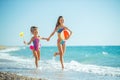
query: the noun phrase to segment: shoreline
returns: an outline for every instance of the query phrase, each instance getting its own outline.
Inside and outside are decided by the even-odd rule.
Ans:
[[[6,72],[1,72],[0,70],[0,80],[46,80],[48,79],[35,78],[25,76],[21,76],[14,73]]]
[[[2,50],[7,48],[9,47],[0,45],[0,50]]]

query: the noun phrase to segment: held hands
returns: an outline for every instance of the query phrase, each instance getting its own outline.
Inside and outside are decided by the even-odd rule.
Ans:
[[[43,38],[41,39],[49,41],[51,39],[49,38]]]
[[[47,38],[43,38],[41,39],[49,41],[51,39]]]
[[[51,38],[47,38],[47,41],[51,40],[49,39]]]

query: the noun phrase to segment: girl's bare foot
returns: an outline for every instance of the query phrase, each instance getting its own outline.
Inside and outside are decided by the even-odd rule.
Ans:
[[[62,66],[62,70],[64,70],[64,66]]]
[[[36,71],[38,69],[38,65],[36,65]]]
[[[57,53],[58,52],[54,53],[54,57],[56,57]]]

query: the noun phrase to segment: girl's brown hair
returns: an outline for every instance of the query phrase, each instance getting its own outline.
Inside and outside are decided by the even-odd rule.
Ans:
[[[56,28],[61,24],[59,22],[60,18],[63,18],[63,16],[59,16],[57,20],[57,21],[55,29]]]
[[[31,32],[32,33],[34,29],[38,29],[39,28],[35,26],[31,26],[30,30]]]

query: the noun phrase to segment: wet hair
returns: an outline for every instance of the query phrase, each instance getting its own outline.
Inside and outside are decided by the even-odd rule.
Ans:
[[[63,18],[63,16],[59,16],[57,20],[57,21],[55,29],[56,28],[61,24],[59,22],[60,18]]]
[[[30,29],[31,33],[36,29],[37,29],[39,28],[35,26],[31,26],[31,28]]]

